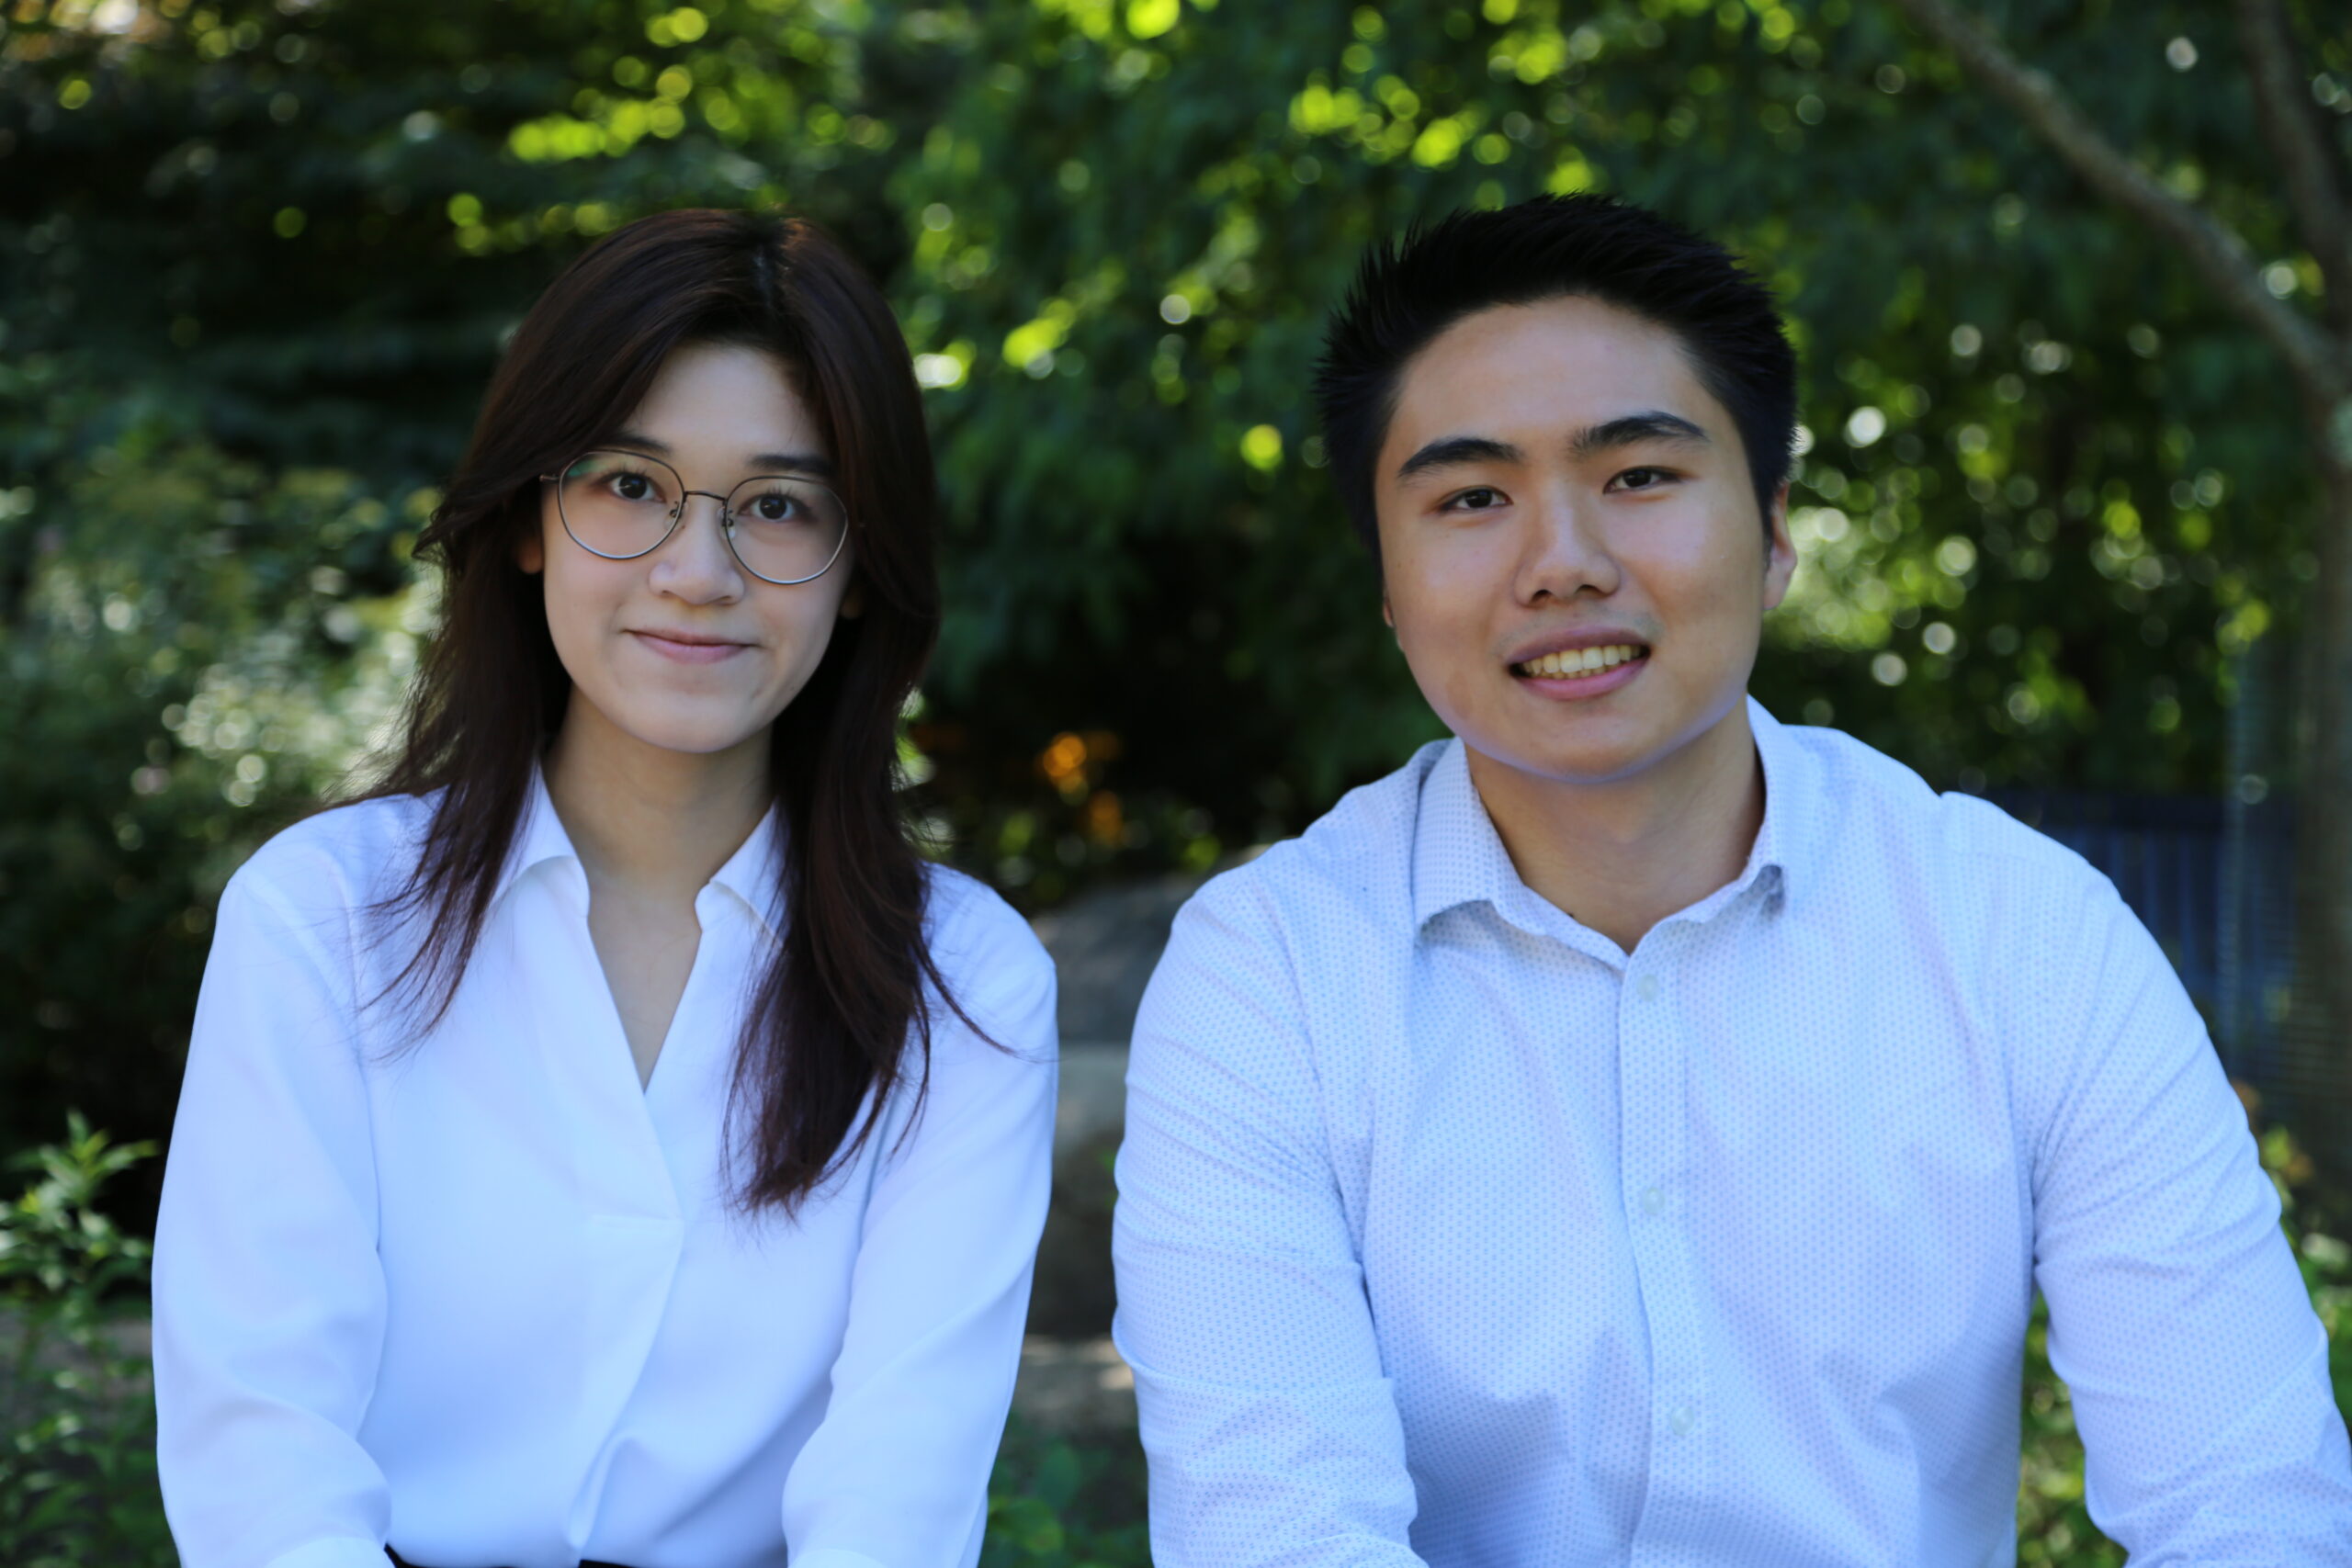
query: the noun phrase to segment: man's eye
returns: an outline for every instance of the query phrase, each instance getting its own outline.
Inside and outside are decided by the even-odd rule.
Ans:
[[[1611,480],[1609,488],[1623,491],[1637,491],[1659,488],[1674,477],[1670,472],[1661,468],[1644,466],[1628,469],[1619,474]]]
[[[1487,510],[1504,504],[1505,499],[1499,491],[1488,487],[1476,487],[1459,493],[1445,502],[1449,510]]]

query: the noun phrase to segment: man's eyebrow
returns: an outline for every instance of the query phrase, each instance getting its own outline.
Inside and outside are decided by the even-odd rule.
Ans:
[[[746,467],[754,473],[805,473],[820,479],[831,479],[834,473],[833,464],[821,455],[766,452],[750,455]],[[667,443],[635,431],[620,430],[609,437],[614,444],[642,450],[651,455],[667,458],[674,456],[673,448]]]
[[[1478,462],[1523,463],[1524,452],[1512,444],[1487,437],[1459,435],[1439,438],[1426,444],[1399,464],[1396,477],[1400,481],[1434,468]]]
[[[1684,417],[1657,409],[1615,418],[1578,432],[1570,442],[1570,454],[1579,459],[1645,441],[1663,441],[1709,445],[1710,438],[1702,428]]]

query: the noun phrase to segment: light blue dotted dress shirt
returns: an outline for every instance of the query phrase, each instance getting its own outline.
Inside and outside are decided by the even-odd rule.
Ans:
[[[1291,840],[1213,882],[1184,909],[1136,1022],[1116,1224],[1118,1344],[1136,1373],[1159,1568],[1566,1568],[1577,1564],[1985,1565],[2013,1561],[2023,1337],[2037,1286],[2052,1303],[2051,1357],[2075,1394],[2094,1517],[2142,1564],[2352,1564],[2352,1461],[2327,1378],[2327,1347],[2278,1226],[2278,1202],[2199,1020],[2156,944],[2086,862],[1978,799],[1938,795],[1903,766],[1834,731],[1784,728],[1751,702],[1768,808],[1744,873],[1623,951],[1522,885],[1476,795],[1460,742],[1436,743]]]

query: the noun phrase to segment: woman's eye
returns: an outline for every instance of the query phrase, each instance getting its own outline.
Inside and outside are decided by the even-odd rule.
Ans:
[[[771,493],[755,498],[751,513],[759,520],[770,522],[780,522],[787,519],[792,513],[792,502],[789,496]]]
[[[649,479],[641,474],[622,473],[613,480],[616,493],[622,499],[634,502],[645,501],[651,497],[652,487]]]

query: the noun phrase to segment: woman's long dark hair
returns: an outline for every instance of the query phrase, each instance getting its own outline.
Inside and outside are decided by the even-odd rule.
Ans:
[[[743,1204],[791,1210],[867,1140],[876,1120],[859,1110],[927,1077],[931,1018],[926,982],[954,1009],[923,941],[926,876],[896,801],[896,718],[932,650],[940,616],[933,549],[938,499],[919,393],[900,329],[875,287],[831,237],[804,220],[682,209],[635,221],[588,250],[554,282],[522,322],[491,383],[472,439],[417,550],[444,571],[445,623],[421,665],[397,758],[368,797],[438,793],[417,866],[381,912],[425,933],[396,982],[428,1022],[445,1014],[474,951],[529,798],[534,770],[564,712],[571,684],[548,632],[541,581],[516,565],[516,542],[541,526],[541,479],[620,429],[677,347],[711,341],[756,346],[780,357],[826,442],[848,513],[862,615],[837,622],[823,660],[771,729],[768,769],[780,814],[785,928],[775,961],[752,987],[729,1114]]]

